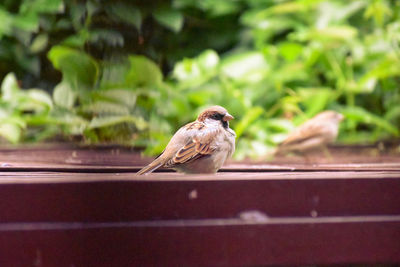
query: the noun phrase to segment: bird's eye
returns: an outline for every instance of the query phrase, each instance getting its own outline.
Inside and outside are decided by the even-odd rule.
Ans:
[[[217,120],[221,120],[223,116],[221,114],[215,113],[217,114],[214,114],[210,117],[213,119]]]

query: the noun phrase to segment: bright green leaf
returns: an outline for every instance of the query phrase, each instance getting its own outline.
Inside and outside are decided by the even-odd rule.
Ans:
[[[269,71],[269,67],[264,57],[261,53],[257,52],[246,52],[233,55],[224,59],[221,66],[222,73],[231,78],[237,80],[241,80],[249,82],[257,82],[264,78],[265,74]]]
[[[5,139],[14,144],[18,143],[21,137],[22,131],[22,129],[17,125],[13,123],[5,122],[0,122],[0,136],[4,137]]]
[[[299,57],[303,50],[303,46],[297,43],[291,42],[283,42],[285,43],[280,44],[279,49],[280,52],[283,57],[288,61],[293,61],[297,59]]]
[[[203,70],[204,71],[211,71],[217,67],[219,62],[219,57],[217,53],[215,51],[211,50],[206,50],[200,54],[197,58],[197,61],[199,65]]]
[[[25,91],[27,95],[30,102],[39,104],[47,108],[51,108],[53,104],[52,101],[51,97],[49,95],[46,91],[39,89],[30,89],[26,91]]]
[[[53,99],[55,104],[61,107],[68,108],[66,109],[70,109],[73,107],[76,100],[77,95],[72,89],[69,85],[68,83],[62,82],[61,83],[57,85],[54,89],[53,94]]]
[[[22,5],[20,5],[20,13],[59,13],[64,11],[64,5],[63,0],[26,0],[28,1],[23,1]]]
[[[7,74],[2,83],[1,88],[2,95],[2,99],[6,101],[10,101],[15,100],[14,97],[19,93],[20,89],[16,77],[14,73],[11,73]]]
[[[99,72],[99,68],[97,62],[91,57],[85,53],[68,47],[62,46],[53,46],[49,52],[48,57],[53,64],[55,68],[61,71],[63,75],[63,79],[65,79],[74,90],[80,89],[81,87],[86,88],[92,88],[95,84],[98,78]]]
[[[252,122],[259,118],[263,113],[264,111],[264,109],[258,106],[255,106],[246,111],[246,112],[244,116],[239,122],[237,126],[235,127],[235,131],[238,139],[239,138],[240,138]]]

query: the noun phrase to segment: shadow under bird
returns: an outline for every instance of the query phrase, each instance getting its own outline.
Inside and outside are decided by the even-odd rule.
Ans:
[[[328,111],[324,111],[318,114],[301,125],[292,132],[278,147],[274,155],[280,155],[291,152],[306,152],[313,149],[320,148],[326,150],[326,145],[334,142],[338,136],[339,124],[344,118],[343,114],[329,110]]]
[[[196,121],[187,124],[180,128],[173,136],[163,152],[151,163],[136,173],[139,175],[150,173],[161,167],[172,168],[180,172],[189,173],[216,173],[222,166],[226,160],[231,157],[235,150],[235,139],[236,135],[234,131],[229,128],[229,121],[233,119],[226,109],[220,106],[212,106],[200,113]]]

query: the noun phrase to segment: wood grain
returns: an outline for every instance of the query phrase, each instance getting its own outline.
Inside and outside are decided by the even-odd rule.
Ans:
[[[135,172],[152,159],[141,157],[137,151],[112,147],[90,148],[47,145],[43,147],[0,148],[0,266],[235,266],[285,266],[343,264],[400,264],[400,156],[389,154],[373,157],[363,149],[359,157],[335,150],[341,157],[329,162],[323,160],[308,163],[301,159],[280,159],[256,162],[230,162],[216,175],[185,175],[165,170],[145,176],[136,176]]]

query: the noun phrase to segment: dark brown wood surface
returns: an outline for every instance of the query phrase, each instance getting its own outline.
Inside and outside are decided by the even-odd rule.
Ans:
[[[274,220],[256,223],[234,220],[188,221],[149,222],[110,224],[43,224],[0,226],[0,265],[5,266],[179,266],[243,266],[284,265],[288,266],[322,264],[377,263],[381,262],[390,263],[400,262],[400,243],[399,218],[384,218],[367,218],[353,219],[334,218],[327,222],[321,219],[303,220]]]
[[[273,217],[306,216],[323,216],[400,215],[400,174],[395,172],[373,172],[360,174],[356,172],[283,173],[223,173],[206,177],[199,175],[175,175],[171,173],[160,173],[149,176],[138,177],[131,173],[100,174],[62,173],[31,173],[1,174],[0,185],[0,222],[54,221],[75,222],[127,221],[146,220],[232,218],[244,211],[256,210]]]
[[[258,162],[232,162],[216,175],[186,175],[163,171],[144,176],[135,176],[135,172],[151,159],[142,159],[136,151],[117,148],[90,149],[77,147],[59,146],[53,147],[15,149],[15,148],[0,149],[0,266],[278,266],[344,264],[395,264],[400,263],[400,161],[396,155],[347,159],[309,163],[302,159]]]

